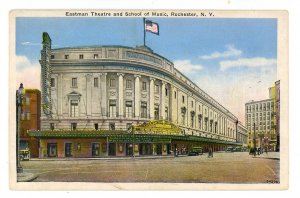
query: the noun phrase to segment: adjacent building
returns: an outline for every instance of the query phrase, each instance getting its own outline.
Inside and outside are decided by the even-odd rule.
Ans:
[[[148,155],[169,155],[176,151],[186,153],[194,146],[202,146],[206,152],[210,146],[216,151],[223,150],[228,146],[242,146],[246,135],[245,129],[239,121],[237,117],[206,93],[174,67],[173,63],[167,59],[155,53],[149,47],[100,46],[72,47],[52,49],[49,34],[43,33],[43,48],[41,52],[41,80],[42,100],[41,131],[31,130],[30,135],[39,139],[40,145],[40,157],[86,157]]]
[[[263,148],[275,151],[279,144],[279,125],[280,103],[279,92],[280,86],[280,81],[276,81],[274,86],[269,88],[269,99],[262,100],[258,101],[251,101],[245,104],[245,110],[246,114],[245,116],[246,126],[249,133],[249,137],[248,142],[249,146],[259,148]]]
[[[30,89],[26,88],[24,91],[24,96],[23,94],[21,112],[19,123],[20,121],[20,150],[28,148],[30,151],[30,157],[34,158],[39,157],[39,152],[38,147],[39,149],[38,141],[37,139],[29,136],[28,133],[29,130],[40,130],[40,126],[41,106],[41,93],[39,90],[35,89]]]

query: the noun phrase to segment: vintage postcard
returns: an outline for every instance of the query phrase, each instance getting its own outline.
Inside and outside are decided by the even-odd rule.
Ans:
[[[288,13],[284,11],[232,11],[200,10],[15,10],[10,12],[10,185],[12,189],[53,190],[214,190],[288,189]]]

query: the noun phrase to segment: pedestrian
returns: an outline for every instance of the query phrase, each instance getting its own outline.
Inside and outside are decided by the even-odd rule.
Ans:
[[[213,157],[213,155],[212,148],[210,146],[208,153],[208,158]]]

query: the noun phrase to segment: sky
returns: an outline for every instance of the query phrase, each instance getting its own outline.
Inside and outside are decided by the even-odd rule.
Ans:
[[[175,67],[221,104],[235,115],[244,124],[245,104],[251,100],[260,100],[269,98],[268,88],[272,86],[277,79],[277,19],[225,18],[220,19],[212,18],[148,18],[159,24],[159,36],[151,33],[146,33],[146,45],[156,53],[160,54],[174,63]],[[42,38],[42,32],[48,32],[52,40],[52,48],[97,45],[119,45],[133,47],[143,45],[143,18],[74,18],[68,17],[52,18],[22,17],[16,19],[16,87],[22,82],[25,88],[40,88],[40,67],[39,62]]]

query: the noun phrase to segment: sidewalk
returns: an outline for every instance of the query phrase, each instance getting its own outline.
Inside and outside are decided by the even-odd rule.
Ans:
[[[255,157],[253,156],[255,158],[261,158],[270,159],[279,160],[280,158],[280,152],[267,152],[269,153],[264,152],[264,153],[260,155],[256,155]]]
[[[28,182],[32,181],[38,177],[36,174],[25,172],[21,173],[17,173],[17,182]]]

